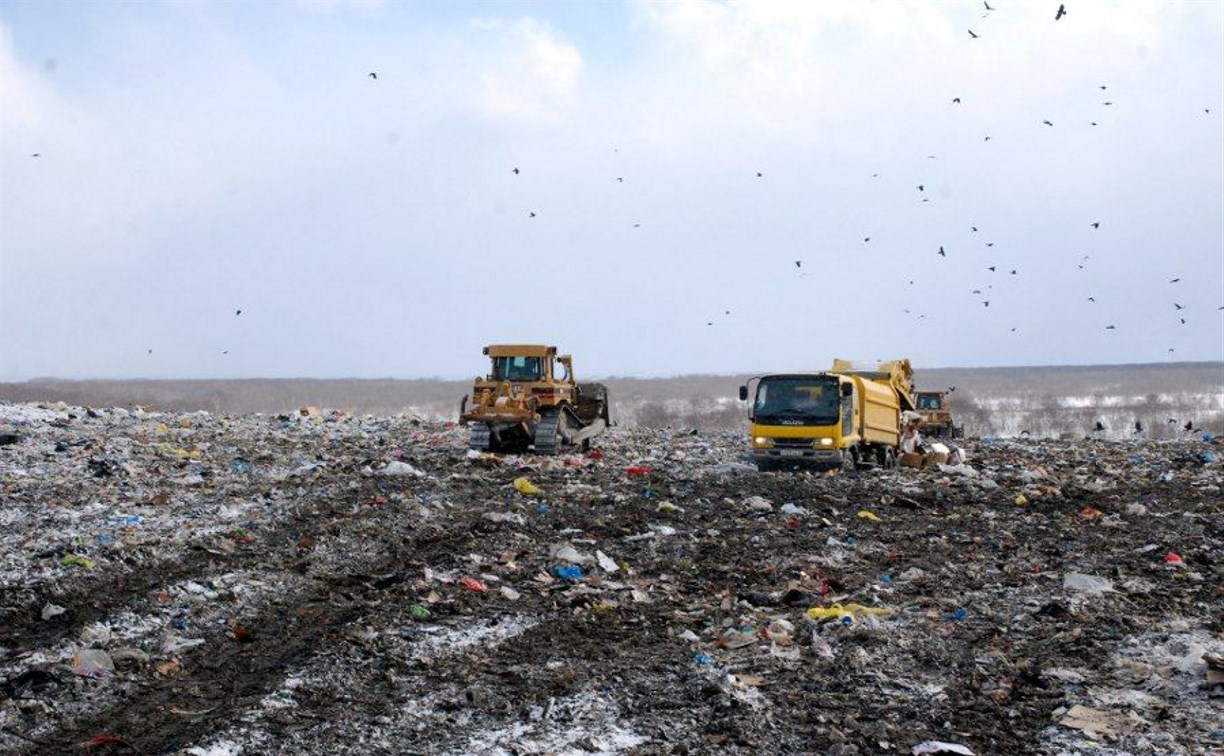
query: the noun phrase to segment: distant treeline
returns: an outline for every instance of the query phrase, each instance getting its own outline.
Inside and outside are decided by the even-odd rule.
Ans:
[[[970,435],[1033,433],[1088,432],[1101,419],[1116,438],[1133,431],[1133,422],[1141,422],[1147,435],[1161,437],[1177,434],[1185,421],[1219,434],[1224,428],[1224,362],[1120,365],[929,369],[916,372],[918,388],[932,390],[956,389],[951,395],[955,413]],[[19,383],[0,383],[0,402],[62,402],[79,406],[119,406],[178,412],[203,410],[219,414],[285,413],[308,406],[374,415],[409,413],[432,418],[456,419],[461,397],[471,389],[471,382],[431,379],[302,379],[71,381],[42,379]],[[735,428],[745,424],[746,408],[735,395],[748,376],[692,375],[657,379],[613,377],[600,380],[609,387],[614,422],[651,427]]]

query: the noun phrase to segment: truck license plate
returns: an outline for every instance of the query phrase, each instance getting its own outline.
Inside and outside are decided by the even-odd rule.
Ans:
[[[781,451],[781,455],[787,457],[798,457],[803,455],[805,451],[798,449],[785,449]]]

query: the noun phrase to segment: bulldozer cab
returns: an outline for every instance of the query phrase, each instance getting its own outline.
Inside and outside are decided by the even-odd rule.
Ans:
[[[521,381],[533,381],[544,380],[546,376],[544,359],[540,357],[520,356],[503,356],[492,358],[492,372],[491,379],[496,380]]]

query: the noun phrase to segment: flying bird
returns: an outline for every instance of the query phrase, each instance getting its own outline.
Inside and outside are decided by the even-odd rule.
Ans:
[[[1170,280],[1170,283],[1175,283],[1180,282],[1181,279],[1179,278],[1175,278]]]
[[[994,246],[994,242],[987,242],[986,245],[988,247],[992,247]]]
[[[797,268],[801,268],[802,262],[801,260],[796,260],[794,262]]]
[[[235,316],[239,316],[242,314],[242,310],[241,309],[237,309],[235,313]]]
[[[1010,275],[1017,275],[1017,271],[1016,269],[1012,269],[1010,272]]]
[[[863,241],[865,243],[870,241],[870,237],[865,237]]]
[[[1193,421],[1187,421],[1183,428],[1187,432],[1192,432],[1194,428],[1193,427]]]
[[[1048,126],[1052,127],[1053,125],[1051,121],[1047,120],[1043,120],[1042,123]]]
[[[990,303],[989,301],[983,301],[984,307],[989,307]]]
[[[1107,327],[1106,325],[1106,330],[1116,330],[1116,326],[1114,325],[1108,325]]]
[[[989,3],[984,0],[983,4],[984,4],[986,10],[989,11],[993,11],[994,9],[989,4]]]
[[[952,99],[952,103],[961,103],[961,99],[960,97],[956,97]]]
[[[377,80],[378,77],[376,72],[370,72],[368,75],[370,79]]]
[[[616,180],[617,182],[622,183],[623,183],[624,180],[623,177],[617,177]]]
[[[1111,101],[1107,101],[1103,103],[1106,106],[1111,106],[1113,103]]]
[[[1104,90],[1108,89],[1106,85],[1101,85],[1100,84],[1099,89]]]
[[[31,156],[32,158],[36,158],[40,157],[40,153],[32,153]]]
[[[1088,296],[1088,301],[1094,303],[1096,302],[1095,298],[1090,296],[1089,298]]]
[[[1065,4],[1060,4],[1055,17],[1056,21],[1061,19],[1065,14],[1066,16]]]
[[[1095,127],[1096,126],[1098,125],[1097,122],[1090,122],[1090,125]]]
[[[1183,318],[1179,318],[1180,322],[1180,323],[1184,325],[1186,322],[1187,321]]]
[[[942,256],[946,257],[946,253],[943,246],[940,246],[938,253],[941,257]]]
[[[1099,229],[1100,223],[1098,222],[1092,222],[1090,225],[1095,229]]]
[[[923,192],[924,190],[924,185],[921,185],[921,184],[916,187],[920,192]]]
[[[529,211],[529,217],[532,218],[536,217],[536,213],[532,211]]]
[[[977,232],[978,230],[979,229],[975,226],[971,226],[971,231],[973,232]]]
[[[979,38],[979,34],[978,36],[974,31],[970,29],[968,33],[971,37],[971,38],[975,39]]]
[[[764,175],[760,172],[757,172],[756,175],[757,178],[762,178],[763,176]]]
[[[518,167],[514,167],[513,169],[512,167],[512,172],[516,175],[520,174],[520,170]]]
[[[988,266],[988,270],[992,272],[995,272],[996,270],[996,266]]]
[[[1180,310],[1185,309],[1185,306],[1181,305],[1178,303],[1174,302],[1173,304],[1176,310]]]
[[[990,141],[991,137],[989,136],[985,136],[984,141]]]

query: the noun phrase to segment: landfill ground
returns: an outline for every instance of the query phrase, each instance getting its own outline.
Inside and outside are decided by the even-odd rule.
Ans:
[[[547,457],[468,454],[464,428],[401,417],[355,417],[338,413],[232,416],[8,404],[0,414],[0,752],[20,754],[652,754],[737,753],[1212,754],[1224,749],[1224,574],[1224,466],[1220,441],[966,440],[966,465],[852,473],[756,472],[741,433],[614,429],[598,439],[595,453]]]

